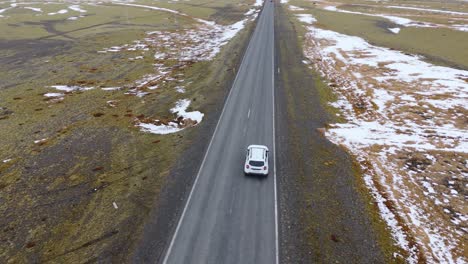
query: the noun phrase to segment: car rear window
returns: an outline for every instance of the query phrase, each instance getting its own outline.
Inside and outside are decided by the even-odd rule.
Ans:
[[[250,161],[249,162],[249,163],[251,166],[260,167],[264,165],[264,162],[262,161],[256,161],[252,160]]]

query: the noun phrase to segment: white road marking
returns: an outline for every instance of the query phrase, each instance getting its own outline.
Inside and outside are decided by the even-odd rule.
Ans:
[[[247,118],[251,117],[250,116],[250,113],[251,109],[249,107]]]
[[[280,68],[278,66],[278,73],[280,73]]]
[[[241,68],[244,63],[244,60],[252,42],[252,38],[251,38],[245,53],[244,53],[239,69],[229,93],[218,121],[214,132],[204,156],[203,160],[194,182],[188,198],[183,210],[182,214],[179,220],[175,231],[170,243],[163,261],[163,264],[167,264],[170,255],[173,247],[181,225],[184,218],[193,194],[195,188],[198,182],[200,175],[205,163],[208,154],[211,148],[213,140],[215,137],[218,130],[219,124],[220,124],[226,108],[226,106],[230,100],[232,92],[236,86],[239,74],[241,72]],[[257,27],[254,31],[254,34],[257,29]]]

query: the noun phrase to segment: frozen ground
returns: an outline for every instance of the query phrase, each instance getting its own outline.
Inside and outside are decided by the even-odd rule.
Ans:
[[[333,142],[344,146],[356,155],[364,171],[364,178],[375,199],[383,217],[391,229],[397,244],[407,252],[408,263],[428,262],[433,263],[467,263],[465,242],[467,230],[468,210],[466,204],[468,181],[468,130],[466,126],[468,113],[468,72],[451,68],[436,66],[423,61],[421,57],[373,45],[360,38],[322,29],[315,25],[315,18],[309,14],[297,14],[298,19],[307,26],[304,54],[311,61],[305,63],[318,71],[330,81],[329,85],[340,98],[332,104],[339,109],[345,123],[331,124],[325,134]]]

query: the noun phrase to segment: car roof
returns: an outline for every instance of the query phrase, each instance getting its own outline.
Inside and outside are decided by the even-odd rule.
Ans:
[[[251,160],[264,161],[266,157],[265,156],[265,152],[268,151],[268,148],[264,146],[260,145],[251,145],[247,148],[250,150],[250,155],[249,159]]]
[[[268,151],[268,148],[266,146],[262,145],[250,145],[249,144],[248,149],[255,148],[260,148],[264,149]]]

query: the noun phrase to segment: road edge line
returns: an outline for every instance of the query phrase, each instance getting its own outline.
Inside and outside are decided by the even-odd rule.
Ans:
[[[278,220],[277,188],[277,184],[276,177],[277,179],[276,170],[277,172],[276,165],[276,134],[275,129],[276,131],[275,120],[275,80],[275,42],[275,29],[274,10],[275,6],[273,3],[273,40],[272,59],[273,63],[272,64],[272,87],[273,91],[272,96],[273,106],[273,142],[274,164],[274,192],[275,214],[275,264],[279,264],[279,253]]]
[[[176,238],[182,222],[185,216],[188,206],[189,205],[195,188],[198,182],[199,177],[202,169],[205,163],[205,161],[210,149],[214,138],[215,138],[218,128],[223,116],[227,105],[231,97],[231,95],[237,82],[239,74],[240,74],[242,65],[250,47],[251,41],[257,29],[257,25],[256,23],[254,31],[250,37],[248,45],[243,55],[243,57],[235,78],[223,107],[221,114],[219,118],[214,132],[210,140],[210,142],[206,151],[201,165],[199,169],[195,180],[193,184],[187,200],[185,204],[184,208],[180,217],[175,231],[173,235],[169,246],[167,250],[164,258],[162,264],[167,264],[170,255]],[[257,18],[260,19],[260,14]]]

